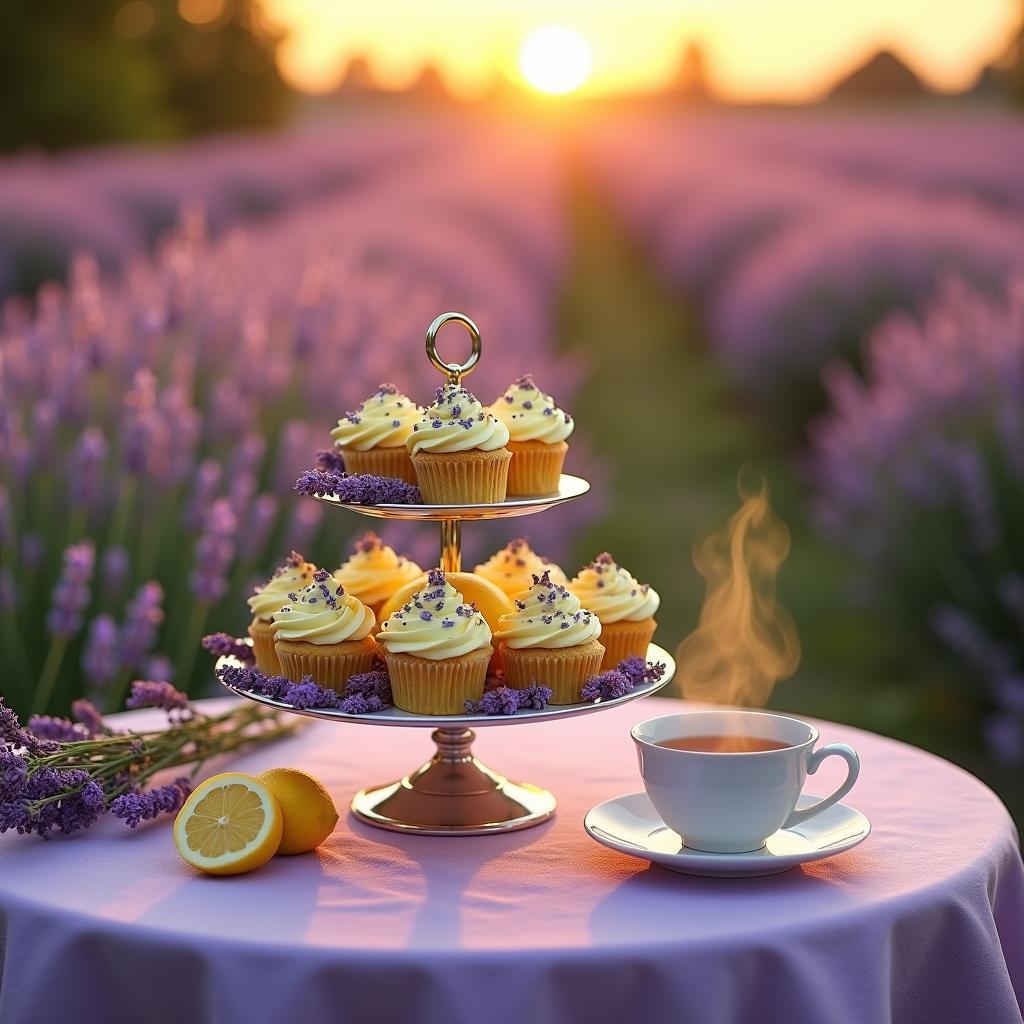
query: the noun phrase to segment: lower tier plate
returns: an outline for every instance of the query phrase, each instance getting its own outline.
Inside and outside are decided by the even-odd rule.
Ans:
[[[510,716],[492,716],[477,714],[445,715],[417,715],[391,706],[371,714],[351,714],[335,709],[299,709],[278,700],[222,684],[232,693],[265,705],[305,716],[332,721],[354,722],[371,725],[398,727],[463,728],[481,728],[553,720],[598,712],[656,693],[670,682],[676,670],[675,660],[665,649],[652,643],[647,650],[647,662],[665,664],[665,672],[660,680],[643,684],[619,698],[567,705],[553,705],[540,710],[522,710]],[[220,658],[217,664],[241,664],[230,658]]]

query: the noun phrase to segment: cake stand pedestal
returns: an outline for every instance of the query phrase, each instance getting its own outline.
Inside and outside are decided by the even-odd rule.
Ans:
[[[431,737],[437,748],[435,755],[416,771],[396,782],[359,791],[352,800],[351,810],[356,817],[370,824],[387,829],[432,834],[482,834],[517,830],[541,823],[554,813],[556,801],[549,791],[528,783],[514,783],[483,765],[473,754],[471,747],[475,734],[471,729],[453,727],[433,730]]]

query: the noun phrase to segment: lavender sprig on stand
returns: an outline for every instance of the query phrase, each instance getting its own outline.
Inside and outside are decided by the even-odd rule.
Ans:
[[[521,690],[504,686],[500,686],[487,690],[479,701],[465,701],[465,710],[467,714],[479,714],[491,716],[513,715],[521,709],[540,710],[545,708],[552,694],[552,689],[535,683]]]
[[[364,474],[349,475],[313,469],[302,472],[296,481],[294,489],[301,494],[313,496],[332,496],[345,503],[368,505],[391,504],[422,504],[423,500],[419,488],[398,478]]]
[[[350,677],[342,694],[330,688],[321,686],[309,676],[304,677],[300,683],[295,683],[283,676],[268,676],[252,666],[228,666],[220,666],[216,671],[217,678],[226,686],[286,703],[299,710],[316,709],[335,709],[350,714],[374,713],[393,703],[389,678],[386,669],[377,669]]]
[[[246,664],[252,664],[256,659],[251,645],[235,638],[223,632],[206,635],[202,640],[202,648],[217,657],[232,657]]]
[[[587,701],[610,700],[622,697],[643,683],[660,680],[665,673],[666,667],[663,663],[648,663],[638,656],[631,656],[621,661],[615,668],[595,676],[586,682],[581,692],[582,698]]]

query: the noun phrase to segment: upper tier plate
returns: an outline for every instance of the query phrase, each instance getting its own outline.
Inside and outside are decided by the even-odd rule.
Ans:
[[[568,705],[552,705],[540,710],[522,710],[511,716],[492,716],[473,714],[449,715],[417,715],[391,706],[370,714],[351,714],[335,709],[297,709],[280,701],[222,684],[232,693],[271,707],[310,717],[334,721],[354,722],[382,726],[448,728],[486,727],[518,724],[566,718],[592,713],[623,704],[654,693],[666,686],[674,676],[676,665],[672,656],[660,646],[650,643],[647,652],[647,661],[664,663],[667,671],[659,681],[642,684],[620,698]],[[233,659],[224,657],[218,660],[217,664],[240,664]]]
[[[428,521],[457,520],[484,520],[528,515],[540,512],[583,495],[591,488],[589,482],[577,476],[563,474],[560,478],[558,493],[544,496],[509,499],[500,503],[457,505],[419,505],[395,504],[365,505],[343,502],[332,496],[318,496],[317,500],[338,508],[351,510],[364,515],[381,518]]]

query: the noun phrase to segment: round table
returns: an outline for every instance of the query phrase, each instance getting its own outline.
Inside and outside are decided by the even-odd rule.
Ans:
[[[255,874],[230,878],[200,877],[177,858],[166,820],[130,831],[111,819],[84,834],[47,842],[12,835],[0,836],[0,1021],[147,1022],[360,1022],[510,1022],[698,1021],[704,1024],[856,1024],[1021,1021],[1018,999],[1024,999],[1024,877],[1013,824],[997,798],[970,774],[917,749],[843,726],[822,724],[822,741],[843,740],[859,748],[864,770],[848,801],[871,817],[873,834],[856,850],[781,875],[758,879],[702,879],[678,875],[605,849],[587,838],[580,824],[587,809],[609,796],[641,789],[628,728],[641,718],[681,710],[678,702],[652,698],[639,705],[554,723],[484,730],[477,740],[480,756],[511,776],[551,787],[560,802],[554,820],[531,830],[498,836],[434,838],[383,832],[345,817],[317,854],[275,860]],[[323,779],[342,810],[358,787],[397,776],[430,752],[428,738],[413,731],[314,723],[299,736],[234,760],[231,767],[252,773],[277,764],[301,767]],[[834,787],[840,767],[827,763],[808,789],[822,793]],[[144,711],[121,719],[140,725],[160,718]]]

